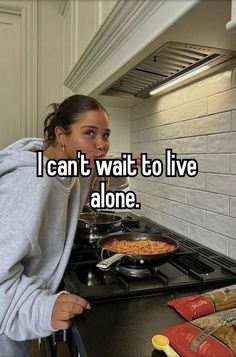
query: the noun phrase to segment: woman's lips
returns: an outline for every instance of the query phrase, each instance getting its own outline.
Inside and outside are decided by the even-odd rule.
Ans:
[[[100,155],[98,156],[94,156],[94,159],[105,159],[105,155]]]

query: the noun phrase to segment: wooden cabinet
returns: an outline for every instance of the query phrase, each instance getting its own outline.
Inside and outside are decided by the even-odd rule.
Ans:
[[[4,147],[16,140],[26,136],[35,136],[37,131],[37,4],[33,1],[23,1],[17,0],[15,1],[0,1],[0,46],[1,50],[0,61],[0,76],[1,80],[0,97],[0,148]]]
[[[102,0],[64,0],[60,2],[59,11],[63,18],[63,79],[66,79],[69,74],[76,63],[78,61],[96,33],[99,27],[105,19],[117,1],[118,0],[108,0],[110,1]],[[65,88],[65,95],[72,93],[69,90]]]

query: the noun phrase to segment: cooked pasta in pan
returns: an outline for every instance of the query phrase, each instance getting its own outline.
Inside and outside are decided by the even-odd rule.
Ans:
[[[160,241],[146,240],[120,240],[114,239],[103,244],[102,247],[105,249],[115,253],[134,254],[139,255],[162,254],[167,253],[175,249],[176,247],[175,245],[168,243]]]

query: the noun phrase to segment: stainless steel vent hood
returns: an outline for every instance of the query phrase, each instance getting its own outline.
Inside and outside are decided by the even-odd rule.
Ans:
[[[201,68],[207,64],[210,69],[194,76],[194,80],[202,78],[207,75],[235,66],[236,60],[236,29],[227,25],[236,23],[236,16],[231,5],[236,4],[236,0],[119,0],[98,30],[89,45],[74,66],[65,81],[65,85],[75,93],[81,93],[95,96],[105,104],[117,106],[121,105],[129,107],[146,100],[150,91],[153,87],[171,83],[181,77],[197,68]],[[190,83],[193,79],[191,78],[170,88],[175,88]]]
[[[115,96],[129,96],[133,97],[146,98],[150,97],[150,91],[165,84],[173,82],[178,78],[184,77],[187,73],[207,65],[208,65],[208,68],[220,69],[229,60],[236,57],[236,51],[232,51],[201,46],[176,42],[170,42],[165,44],[135,66],[120,78],[113,83],[103,92],[100,94]]]

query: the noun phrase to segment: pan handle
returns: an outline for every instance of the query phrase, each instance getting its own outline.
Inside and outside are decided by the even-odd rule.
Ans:
[[[87,225],[92,226],[95,224],[92,222],[90,222],[81,218],[80,218],[77,220]]]
[[[123,257],[127,255],[128,254],[117,254],[113,255],[113,256],[101,261],[100,262],[96,264],[96,267],[100,268],[102,270],[108,270],[111,265],[116,262],[123,258]]]

